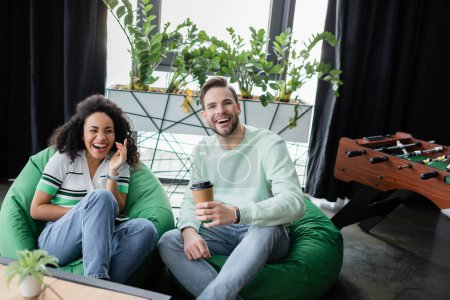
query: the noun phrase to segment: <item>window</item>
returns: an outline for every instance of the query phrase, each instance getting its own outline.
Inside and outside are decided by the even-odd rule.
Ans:
[[[293,23],[293,38],[298,40],[299,42],[306,41],[314,34],[319,33],[324,31],[325,20],[328,2],[328,0],[316,0],[312,1],[308,0],[297,0]],[[309,103],[314,103],[317,86],[317,80],[310,80],[298,92],[301,99]],[[311,53],[311,57],[315,59],[320,60],[322,44],[320,43],[315,47]]]
[[[128,84],[130,79],[129,74],[131,67],[131,56],[129,52],[129,44],[125,35],[117,22],[108,10],[107,27],[107,72],[106,87],[110,87],[114,84]],[[138,0],[129,0],[135,8]]]
[[[232,0],[222,1],[200,0],[164,0],[161,4],[161,25],[169,22],[173,25],[179,24],[189,17],[199,28],[204,30],[210,35],[227,42],[231,41],[225,28],[233,27],[239,35],[241,35],[247,41],[250,37],[250,32],[249,27],[254,27],[257,29],[264,28],[268,33],[271,4],[272,0]]]
[[[226,1],[198,0],[155,0],[154,8],[155,14],[159,12],[160,24],[170,22],[172,26],[176,25],[189,18],[201,29],[205,30],[209,34],[229,42],[229,37],[226,27],[233,27],[244,39],[248,39],[250,35],[249,27],[264,28],[270,36],[271,40],[287,27],[292,27],[294,38],[300,41],[307,40],[313,33],[322,32],[324,28],[324,23],[328,0],[230,0]],[[107,87],[117,83],[125,84],[129,82],[129,72],[131,65],[128,42],[115,19],[110,14],[108,18],[107,71]],[[311,80],[300,90],[300,97],[310,103],[314,103],[317,80]],[[160,80],[155,84],[165,86],[166,75],[161,71]],[[317,45],[313,54],[315,58],[320,59],[321,45]],[[133,7],[137,7],[138,0],[131,0]]]

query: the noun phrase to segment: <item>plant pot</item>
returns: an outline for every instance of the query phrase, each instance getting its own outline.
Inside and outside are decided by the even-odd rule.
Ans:
[[[313,106],[308,104],[301,103],[298,108],[299,114],[296,127],[291,129],[288,128],[288,120],[293,115],[294,109],[294,103],[285,103],[279,102],[269,103],[266,107],[262,106],[259,100],[250,100],[240,99],[241,109],[240,119],[242,123],[258,128],[266,128],[281,136],[287,142],[309,143],[309,135],[313,114]]]
[[[40,282],[33,276],[29,275],[24,278],[19,284],[19,290],[21,295],[26,298],[32,298],[38,296],[41,291],[42,286]]]
[[[189,105],[190,112],[183,111],[182,107],[186,96],[178,94],[171,94],[155,92],[145,92],[119,89],[112,87],[107,89],[107,98],[117,103],[131,120],[134,130],[139,131],[146,131],[170,133],[178,133],[198,135],[209,135],[213,133],[208,129],[206,122],[204,123],[200,113],[202,109],[201,105],[195,101]]]
[[[202,135],[211,135],[212,132],[204,121],[201,115],[202,108],[199,103],[190,103],[191,112],[185,113],[181,107],[185,99],[183,95],[175,94],[169,94],[150,92],[142,92],[120,89],[113,87],[107,89],[107,98],[117,103],[131,120],[134,130],[139,131],[146,131],[168,133]],[[241,122],[248,125],[259,128],[266,128],[271,130],[282,137],[287,141],[292,142],[306,143],[309,142],[309,134],[313,112],[312,105],[301,103],[299,106],[299,116],[297,121],[298,125],[292,129],[288,129],[288,123],[289,117],[293,115],[293,103],[279,103],[281,102],[270,103],[264,108],[258,99],[241,99],[241,113],[239,117]]]

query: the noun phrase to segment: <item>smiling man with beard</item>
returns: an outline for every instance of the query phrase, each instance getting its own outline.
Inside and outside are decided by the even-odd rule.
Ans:
[[[241,109],[235,90],[221,77],[213,77],[207,81],[201,90],[200,97],[203,109],[202,114],[204,120],[215,134],[202,140],[195,150],[195,160],[192,170],[190,183],[185,194],[177,224],[177,229],[168,232],[161,237],[158,247],[161,257],[177,280],[193,295],[199,299],[242,299],[239,292],[256,274],[266,262],[273,262],[283,258],[288,254],[290,244],[288,230],[290,224],[304,215],[305,209],[299,182],[285,143],[280,137],[266,129],[258,129],[240,123],[239,116]],[[210,181],[214,184],[213,193],[213,201],[194,204],[191,188],[194,182]],[[205,260],[213,255],[225,255],[230,256],[219,273]]]

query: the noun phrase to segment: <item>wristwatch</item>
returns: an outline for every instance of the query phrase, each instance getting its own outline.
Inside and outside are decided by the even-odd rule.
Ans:
[[[106,178],[114,181],[119,181],[119,176],[111,176],[107,174],[106,173]]]
[[[235,220],[234,224],[239,224],[241,219],[240,211],[238,207],[234,207],[235,209]]]

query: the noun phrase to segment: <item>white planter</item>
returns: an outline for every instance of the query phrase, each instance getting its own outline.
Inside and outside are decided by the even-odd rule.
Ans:
[[[134,130],[139,131],[145,131],[175,133],[201,135],[211,135],[212,131],[208,127],[206,123],[204,123],[200,113],[202,109],[201,104],[193,103],[191,106],[191,112],[187,113],[182,110],[182,105],[184,101],[184,96],[173,94],[165,94],[150,92],[141,92],[126,90],[120,90],[112,87],[107,89],[106,96],[120,106],[132,121]],[[240,119],[243,123],[260,128],[267,128],[283,137],[286,141],[293,142],[308,143],[313,110],[313,105],[301,104],[299,107],[299,115],[296,128],[290,130],[287,126],[289,117],[293,115],[293,104],[287,103],[271,103],[264,108],[259,101],[251,100],[241,100],[241,110]]]
[[[19,284],[19,290],[21,295],[26,298],[31,298],[35,297],[40,293],[41,289],[41,285],[37,279],[33,276],[26,276]]]
[[[299,117],[297,119],[297,126],[292,129],[288,129],[288,120],[294,113],[294,104],[290,103],[269,103],[265,108],[259,101],[251,100],[240,100],[241,104],[241,111],[240,120],[244,123],[259,128],[264,128],[269,129],[281,136],[284,140],[289,142],[308,143],[313,111],[313,105],[300,104],[298,110]]]
[[[211,132],[203,122],[199,112],[202,110],[201,105],[193,104],[189,113],[184,112],[181,106],[184,102],[184,96],[176,94],[169,94],[150,92],[141,92],[109,88],[107,91],[107,98],[117,103],[124,111],[132,121],[134,130],[139,131],[145,131],[202,135],[211,134]]]

